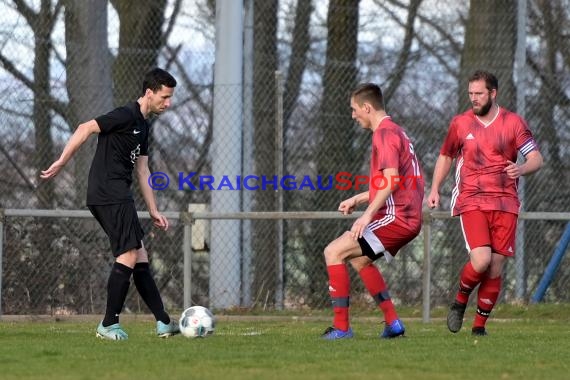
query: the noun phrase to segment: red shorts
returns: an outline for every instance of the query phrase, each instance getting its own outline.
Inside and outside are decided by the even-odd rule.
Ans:
[[[467,249],[470,251],[477,247],[490,246],[493,252],[506,256],[514,256],[515,250],[515,239],[518,215],[512,213],[501,211],[483,211],[475,210],[462,213],[460,217],[462,229],[466,244]]]
[[[403,224],[397,220],[384,224],[379,221],[372,221],[364,231],[362,239],[366,241],[368,247],[363,247],[361,241],[361,248],[363,248],[363,254],[374,260],[380,257],[384,256],[388,262],[396,255],[399,250],[412,240],[419,234],[421,227],[411,230],[409,225]],[[384,255],[385,251],[390,255]]]

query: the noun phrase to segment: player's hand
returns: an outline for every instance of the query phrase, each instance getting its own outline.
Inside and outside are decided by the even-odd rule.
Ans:
[[[350,231],[354,240],[361,238],[365,229],[372,220],[373,216],[368,214],[369,213],[365,213],[355,221]]]
[[[427,202],[427,206],[432,209],[438,207],[439,207],[440,199],[439,193],[436,191],[432,190],[429,195],[426,201]]]
[[[522,175],[522,171],[520,166],[513,162],[509,160],[506,161],[507,166],[505,167],[503,171],[506,172],[509,178],[514,179],[518,178]]]
[[[48,169],[41,171],[40,178],[45,179],[47,179],[55,177],[61,170],[63,167],[65,165],[58,160],[51,165]]]
[[[150,215],[153,220],[153,225],[158,228],[165,231],[168,229],[169,225],[167,218],[163,215],[156,211],[154,212],[150,212]]]
[[[353,197],[348,199],[341,202],[338,208],[338,211],[342,213],[343,215],[347,215],[351,214],[354,210],[356,206],[356,201]]]

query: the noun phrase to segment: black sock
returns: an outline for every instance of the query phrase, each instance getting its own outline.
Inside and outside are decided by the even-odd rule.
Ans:
[[[106,327],[119,322],[119,314],[121,313],[128,291],[130,283],[130,279],[133,269],[117,262],[115,262],[112,267],[108,280],[107,289],[107,305],[104,319],[102,323],[104,327]]]
[[[134,282],[138,292],[155,317],[156,320],[168,324],[170,323],[169,315],[165,312],[163,303],[158,289],[150,271],[149,263],[137,263],[134,268],[133,275]]]

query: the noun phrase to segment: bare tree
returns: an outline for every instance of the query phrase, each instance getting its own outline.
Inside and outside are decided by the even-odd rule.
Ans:
[[[3,56],[2,61],[4,67],[28,86],[33,91],[34,96],[32,116],[35,134],[35,144],[34,155],[32,160],[36,175],[36,181],[39,177],[39,173],[53,157],[53,140],[51,136],[50,101],[50,55],[52,51],[51,35],[61,8],[60,1],[42,0],[38,11],[34,11],[32,7],[23,0],[12,0],[17,10],[25,19],[34,35],[34,52],[33,79],[29,80],[15,65]],[[38,181],[35,190],[39,208],[49,208],[53,205],[55,200],[53,183]]]
[[[114,99],[115,105],[123,104],[139,96],[141,91],[140,87],[141,77],[144,73],[157,64],[158,57],[160,50],[164,45],[164,39],[162,28],[165,20],[164,16],[167,0],[141,0],[136,2],[129,0],[110,0],[119,15],[120,23],[119,52],[113,64],[114,92]]]
[[[349,102],[350,94],[356,85],[358,78],[358,72],[356,64],[358,41],[357,41],[359,21],[359,0],[330,0],[327,16],[327,25],[328,33],[327,38],[326,59],[323,80],[323,94],[318,116],[317,126],[320,140],[316,152],[316,166],[318,174],[332,174],[345,171],[355,174],[362,163],[363,152],[366,148],[354,144],[358,130],[354,126],[351,118]],[[315,296],[320,295],[326,289],[323,285],[326,281],[326,272],[322,270],[322,257],[321,253],[325,244],[335,238],[340,232],[337,222],[326,220],[313,223],[313,234],[319,238],[311,240],[307,246],[308,256],[308,266],[310,273],[314,273],[310,286],[314,287],[310,293]],[[337,192],[332,191],[324,191],[318,202],[332,209],[337,207],[339,201]]]
[[[254,0],[253,92],[254,148],[254,160],[255,172],[260,176],[272,177],[276,173],[275,160],[275,135],[276,131],[275,114],[276,95],[275,72],[278,66],[277,55],[277,22],[278,0]],[[276,223],[258,220],[252,222],[253,275],[252,294],[263,299],[274,300],[276,286],[278,262],[277,251],[278,253]],[[266,211],[275,209],[276,193],[272,189],[255,191],[253,211]]]
[[[296,8],[291,43],[291,51],[284,92],[284,125],[287,126],[298,99],[302,81],[302,77],[306,67],[307,60],[307,56],[310,46],[310,33],[309,28],[310,24],[310,20],[313,10],[312,0],[298,0]]]
[[[543,46],[539,53],[528,52],[528,62],[534,77],[539,78],[539,96],[531,99],[532,112],[529,112],[540,128],[541,136],[547,144],[549,167],[558,168],[562,165],[561,137],[556,128],[555,115],[555,107],[562,106],[561,110],[567,109],[570,104],[570,97],[565,92],[559,79],[565,72],[559,68],[559,57],[565,56],[567,70],[570,65],[570,55],[567,41],[569,37],[563,35],[565,29],[560,27],[564,23],[567,16],[560,1],[548,1],[539,0],[535,1],[536,7],[531,7],[530,16],[532,33],[540,36],[543,42]],[[565,118],[570,118],[570,111],[565,111]],[[565,47],[560,41],[567,42]]]
[[[528,97],[526,116],[538,142],[545,160],[545,166],[540,172],[525,178],[527,209],[536,210],[567,210],[570,197],[570,177],[559,174],[568,172],[568,149],[570,110],[570,94],[564,80],[570,71],[570,46],[568,39],[569,11],[565,0],[548,1],[536,0],[529,2],[529,34],[538,40],[539,44],[527,46],[527,62],[530,74],[526,85],[536,91],[536,95]],[[525,248],[534,254],[525,255],[526,268],[543,268],[545,263],[549,261],[558,239],[562,235],[564,226],[550,221],[543,221],[533,224],[527,223]],[[559,298],[567,291],[566,281],[553,281],[549,288],[547,297]],[[556,275],[557,279],[569,278],[570,270],[565,266],[560,266]],[[530,290],[537,280],[529,277]],[[556,236],[554,241],[547,237]],[[535,238],[538,230],[540,238]]]
[[[65,8],[65,29],[67,58],[66,63],[66,84],[69,101],[67,122],[73,132],[79,124],[110,110],[113,106],[111,68],[112,58],[109,52],[107,38],[107,3],[95,0],[64,0]],[[75,200],[76,207],[80,207],[84,204],[87,185],[87,177],[95,146],[95,138],[91,138],[76,154],[73,161],[75,174],[74,178]]]
[[[465,41],[461,58],[461,66],[459,76],[458,98],[459,100],[458,109],[461,113],[468,107],[467,89],[467,79],[476,69],[484,69],[494,73],[500,81],[498,101],[508,109],[516,111],[516,90],[513,80],[514,61],[517,37],[517,0],[508,0],[497,2],[493,0],[471,0],[465,34]]]

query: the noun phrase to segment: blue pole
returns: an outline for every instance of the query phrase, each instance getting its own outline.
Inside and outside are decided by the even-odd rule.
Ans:
[[[543,275],[535,293],[531,299],[531,303],[536,303],[541,302],[543,298],[545,293],[549,286],[565,254],[567,248],[570,242],[570,223],[568,223],[556,249]]]

